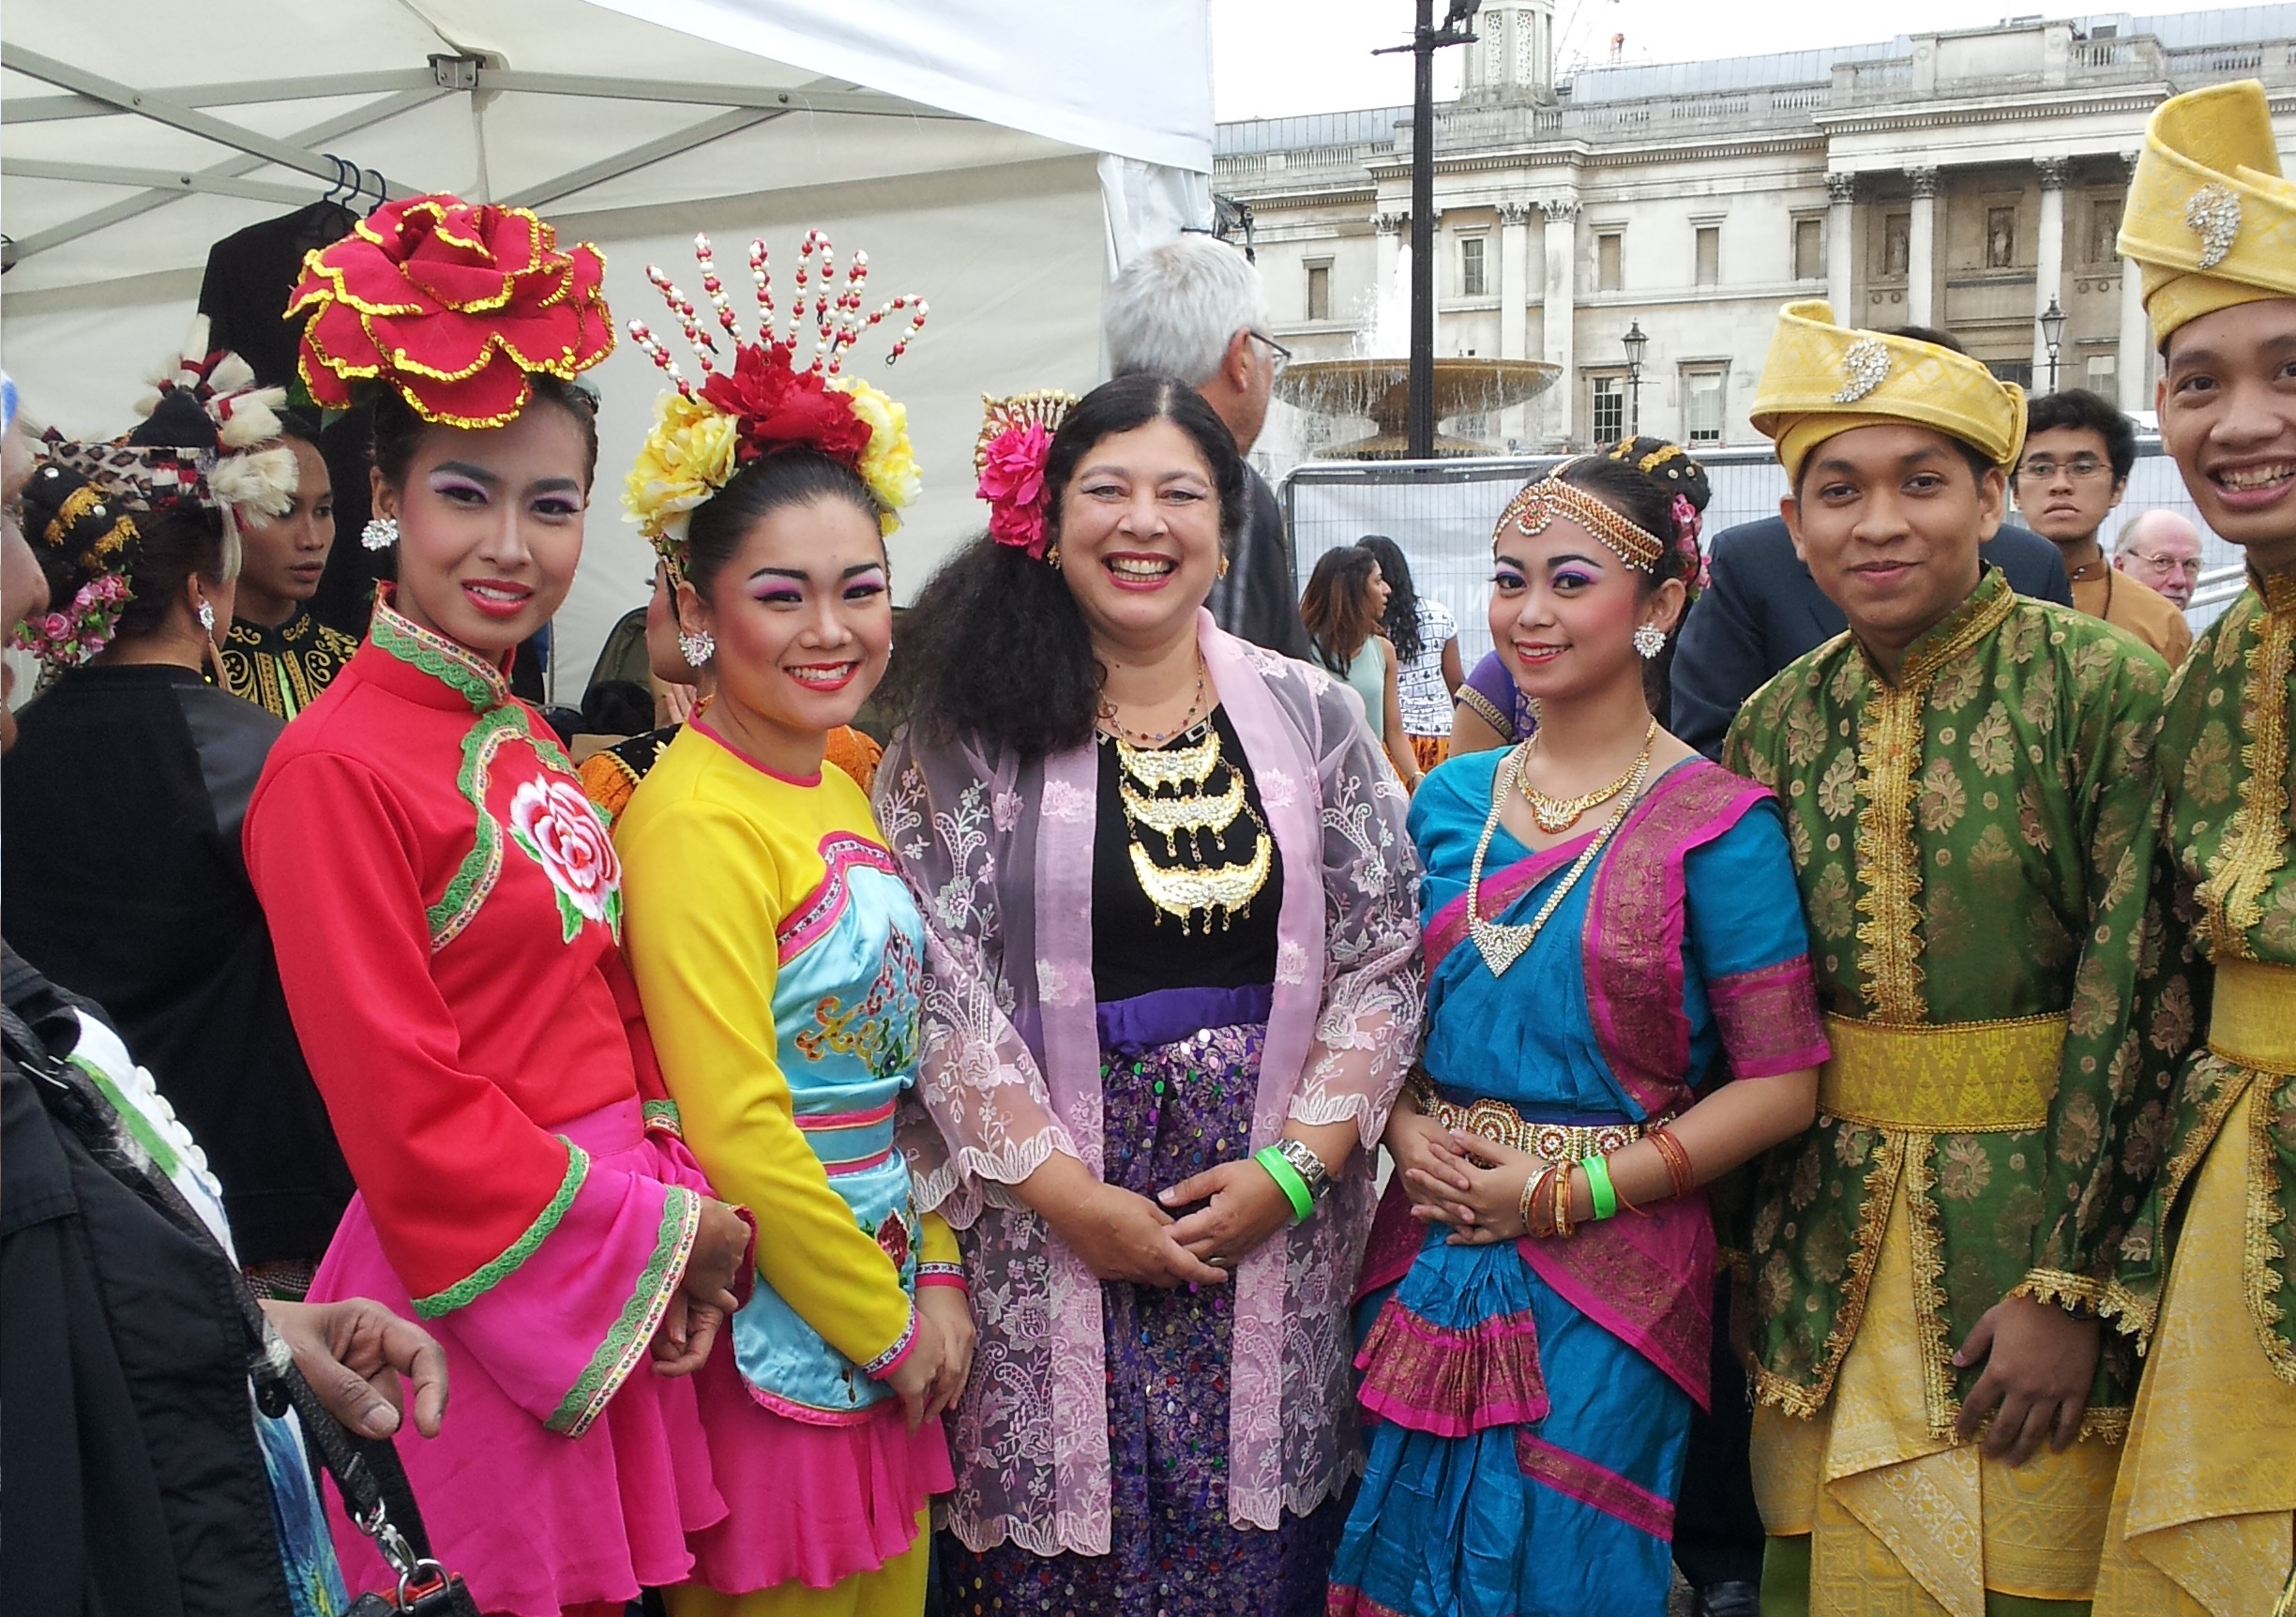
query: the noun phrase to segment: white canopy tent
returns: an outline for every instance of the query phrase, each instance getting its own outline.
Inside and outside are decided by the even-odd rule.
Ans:
[[[977,522],[970,457],[982,392],[1089,386],[1098,376],[1100,294],[1131,250],[1208,219],[1212,117],[1206,0],[224,0],[189,9],[141,0],[17,0],[0,29],[0,215],[9,268],[0,282],[0,355],[38,417],[79,435],[123,431],[142,377],[183,338],[211,244],[239,229],[358,185],[361,200],[438,189],[538,209],[570,238],[600,245],[616,313],[662,322],[647,263],[692,281],[690,236],[707,230],[733,264],[750,236],[765,234],[785,267],[808,228],[870,253],[873,291],[922,293],[932,308],[923,337],[888,376],[866,352],[867,373],[908,404],[927,491],[891,544],[898,584],[907,593]],[[571,699],[612,621],[642,599],[651,556],[619,512],[620,479],[644,432],[660,377],[628,342],[590,376],[602,392],[600,472],[581,575],[558,624],[558,694]]]

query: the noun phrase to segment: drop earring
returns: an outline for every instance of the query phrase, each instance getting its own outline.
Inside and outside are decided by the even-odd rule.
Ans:
[[[371,552],[390,549],[399,540],[399,525],[396,519],[385,516],[376,516],[367,522],[361,532],[361,545]]]
[[[682,655],[689,666],[699,669],[711,660],[715,652],[714,637],[705,629],[680,632],[678,642]]]
[[[1643,624],[1633,632],[1632,642],[1636,651],[1646,660],[1654,659],[1661,654],[1667,644],[1667,633],[1654,625]]]
[[[196,615],[205,635],[212,640],[216,625],[216,612],[212,604],[203,598],[196,607]]]

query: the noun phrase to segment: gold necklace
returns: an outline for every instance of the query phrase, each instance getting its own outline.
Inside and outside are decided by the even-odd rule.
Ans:
[[[1122,733],[1110,737],[1117,757],[1119,802],[1125,821],[1130,861],[1140,889],[1160,919],[1170,914],[1189,932],[1200,911],[1207,935],[1216,919],[1222,929],[1247,911],[1273,873],[1275,851],[1269,829],[1248,802],[1242,768],[1225,757],[1217,726],[1204,724],[1201,738],[1169,749],[1138,747]],[[1250,851],[1241,862],[1224,862],[1226,839],[1240,816],[1252,822]],[[1165,849],[1165,861],[1149,852],[1145,837],[1160,838]],[[1227,778],[1215,790],[1214,781],[1223,768]]]
[[[1624,793],[1617,808],[1582,851],[1530,924],[1503,924],[1485,918],[1480,909],[1480,886],[1486,856],[1502,814],[1510,784],[1519,787],[1521,761],[1529,742],[1511,752],[1505,766],[1513,772],[1512,780],[1501,782],[1473,855],[1467,895],[1469,932],[1494,976],[1502,975],[1530,948],[1551,915],[1608,843],[1639,795],[1650,766],[1651,749],[1647,743],[1620,790]]]
[[[1524,745],[1522,760],[1516,765],[1514,780],[1530,807],[1536,825],[1542,833],[1552,835],[1564,831],[1587,812],[1619,794],[1648,760],[1658,726],[1654,715],[1642,740],[1640,756],[1618,778],[1592,792],[1569,798],[1555,798],[1533,788],[1523,775],[1522,763],[1527,763],[1530,751],[1537,746],[1537,733]]]

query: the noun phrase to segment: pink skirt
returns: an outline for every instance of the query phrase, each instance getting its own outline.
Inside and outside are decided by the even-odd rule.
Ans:
[[[438,1561],[463,1579],[481,1611],[521,1617],[556,1617],[569,1606],[635,1599],[642,1588],[688,1581],[696,1564],[687,1539],[727,1518],[727,1503],[712,1477],[694,1378],[665,1380],[642,1359],[584,1434],[573,1439],[551,1431],[512,1399],[456,1332],[459,1312],[421,1322],[446,1349],[450,1399],[439,1437],[426,1441],[404,1423],[395,1440]],[[641,1133],[635,1098],[558,1128],[593,1154],[593,1166],[706,1191],[706,1180],[682,1147]],[[309,1294],[312,1303],[366,1295],[410,1320],[417,1317],[359,1197],[348,1208]],[[338,1551],[350,1591],[395,1589],[396,1579],[369,1539],[351,1524],[332,1486],[325,1492]]]
[[[825,1589],[857,1574],[873,1572],[912,1547],[929,1495],[954,1488],[946,1439],[938,1418],[911,1434],[897,1398],[879,1403],[865,1422],[818,1427],[778,1413],[755,1402],[733,1360],[731,1339],[723,1337],[696,1380],[715,1477],[731,1508],[724,1520],[695,1535],[696,1580],[722,1594],[741,1594],[793,1582]]]

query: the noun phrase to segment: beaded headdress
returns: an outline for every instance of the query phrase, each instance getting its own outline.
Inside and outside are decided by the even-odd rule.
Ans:
[[[568,381],[608,356],[615,344],[611,314],[602,292],[603,256],[587,242],[561,251],[553,227],[527,209],[465,203],[453,195],[436,194],[389,201],[356,224],[350,235],[307,255],[286,315],[308,314],[299,348],[298,372],[313,400],[327,410],[348,409],[369,383],[387,384],[423,421],[470,429],[498,428],[515,419],[532,397],[531,374],[545,373]]]
[[[1503,536],[1510,527],[1526,536],[1542,533],[1559,516],[1575,521],[1633,570],[1652,572],[1669,547],[1668,541],[1646,531],[1581,489],[1562,480],[1562,474],[1572,462],[1565,462],[1520,490],[1501,514],[1494,535]]]
[[[217,511],[224,523],[226,571],[235,571],[239,525],[260,526],[289,510],[298,479],[295,454],[277,440],[284,389],[256,387],[253,370],[234,353],[207,350],[208,321],[197,317],[181,353],[151,378],[157,390],[137,404],[145,419],[120,440],[71,441],[51,429],[38,450],[44,461],[27,492],[27,540],[65,555],[80,582],[70,601],[20,627],[9,642],[53,667],[76,667],[108,644],[133,593],[128,579],[141,547],[132,514],[185,506]]]
[[[748,264],[760,312],[756,341],[745,340],[705,234],[694,237],[702,292],[733,350],[731,370],[695,305],[657,264],[646,272],[680,325],[702,372],[699,385],[686,377],[665,345],[642,320],[628,323],[629,335],[675,385],[657,401],[656,421],[626,482],[625,507],[676,574],[684,570],[687,520],[743,466],[778,451],[810,448],[855,471],[878,506],[881,531],[890,534],[921,488],[903,405],[860,379],[841,374],[844,358],[868,331],[907,310],[912,318],[885,358],[898,362],[925,323],[928,304],[917,295],[899,295],[864,314],[869,257],[856,250],[839,285],[829,236],[815,229],[801,243],[786,329],[778,334],[766,243],[752,241]],[[798,342],[809,312],[814,330],[813,353],[803,370],[796,365]]]
[[[1623,440],[1608,452],[1609,459],[1632,464],[1669,495],[1675,549],[1682,552],[1684,563],[1682,575],[1689,599],[1694,600],[1708,582],[1707,558],[1699,544],[1703,511],[1712,499],[1711,482],[1702,465],[1678,444],[1653,436],[1638,436]]]
[[[1078,396],[1063,391],[1046,390],[1001,398],[984,394],[984,421],[975,444],[976,495],[990,506],[989,532],[996,543],[1020,549],[1033,558],[1042,560],[1047,552],[1047,530],[1051,493],[1046,487],[1045,471],[1053,436],[1069,411],[1079,402]]]

